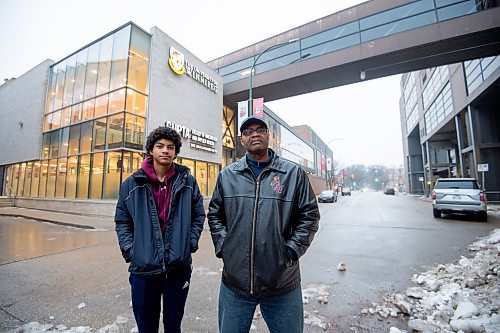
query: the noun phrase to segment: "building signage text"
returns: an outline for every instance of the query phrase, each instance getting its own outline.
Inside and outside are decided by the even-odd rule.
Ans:
[[[215,149],[215,145],[218,140],[216,137],[203,132],[198,131],[179,124],[174,123],[170,121],[166,121],[164,126],[171,128],[175,130],[184,138],[190,140],[190,147],[195,149],[204,150],[213,153],[217,153],[217,150]]]
[[[217,82],[206,74],[198,69],[198,67],[186,60],[183,53],[176,49],[175,47],[171,46],[170,49],[168,62],[170,67],[173,72],[179,75],[186,74],[194,80],[201,84],[215,93],[217,93]]]

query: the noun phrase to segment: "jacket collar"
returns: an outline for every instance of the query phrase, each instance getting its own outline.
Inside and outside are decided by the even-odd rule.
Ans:
[[[146,174],[144,170],[141,168],[131,175],[138,180],[136,181],[151,182],[149,178]],[[182,178],[186,176],[186,175],[190,173],[190,169],[188,167],[175,163],[174,165],[176,169],[176,173],[178,173],[180,179],[181,178]]]
[[[275,151],[269,148],[268,148],[273,154],[274,156],[269,166],[269,169],[274,170],[278,172],[285,173],[287,172],[282,162],[282,159],[277,155]],[[246,169],[251,169],[248,165],[247,159],[247,155],[245,153],[245,156],[238,160],[234,165],[233,170],[236,171],[242,172]]]

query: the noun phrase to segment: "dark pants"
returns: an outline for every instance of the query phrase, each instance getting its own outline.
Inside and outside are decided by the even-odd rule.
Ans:
[[[178,270],[162,274],[148,276],[131,274],[129,279],[131,286],[132,302],[133,310],[139,333],[157,333],[159,329],[159,322],[161,307],[161,301],[163,295],[163,321],[165,333],[181,333],[181,322],[183,317],[185,305],[189,289],[191,274],[191,268],[189,266]]]

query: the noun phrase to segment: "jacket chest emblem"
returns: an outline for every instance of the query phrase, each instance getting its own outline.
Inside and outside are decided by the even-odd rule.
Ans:
[[[281,181],[279,177],[280,176],[274,176],[273,179],[272,183],[271,181],[271,186],[274,192],[278,194],[282,194],[284,189],[284,185],[280,183],[282,182]]]

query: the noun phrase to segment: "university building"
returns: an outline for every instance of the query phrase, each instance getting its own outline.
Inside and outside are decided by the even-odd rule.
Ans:
[[[197,180],[203,196],[211,196],[219,171],[245,153],[237,141],[235,110],[223,104],[223,82],[220,75],[155,26],[149,33],[130,22],[76,51],[58,62],[46,60],[20,77],[6,82],[0,87],[0,152],[0,181],[2,194],[15,198],[16,206],[108,215],[112,214],[121,182],[140,167],[145,154],[144,147],[147,134],[157,126],[166,126],[176,129],[184,140],[177,163],[188,166]],[[268,122],[272,135],[271,146],[287,158],[301,164],[313,179],[322,177],[321,167],[324,157],[318,155],[316,147],[302,137],[266,107],[264,118]],[[324,182],[318,181],[318,192]]]

